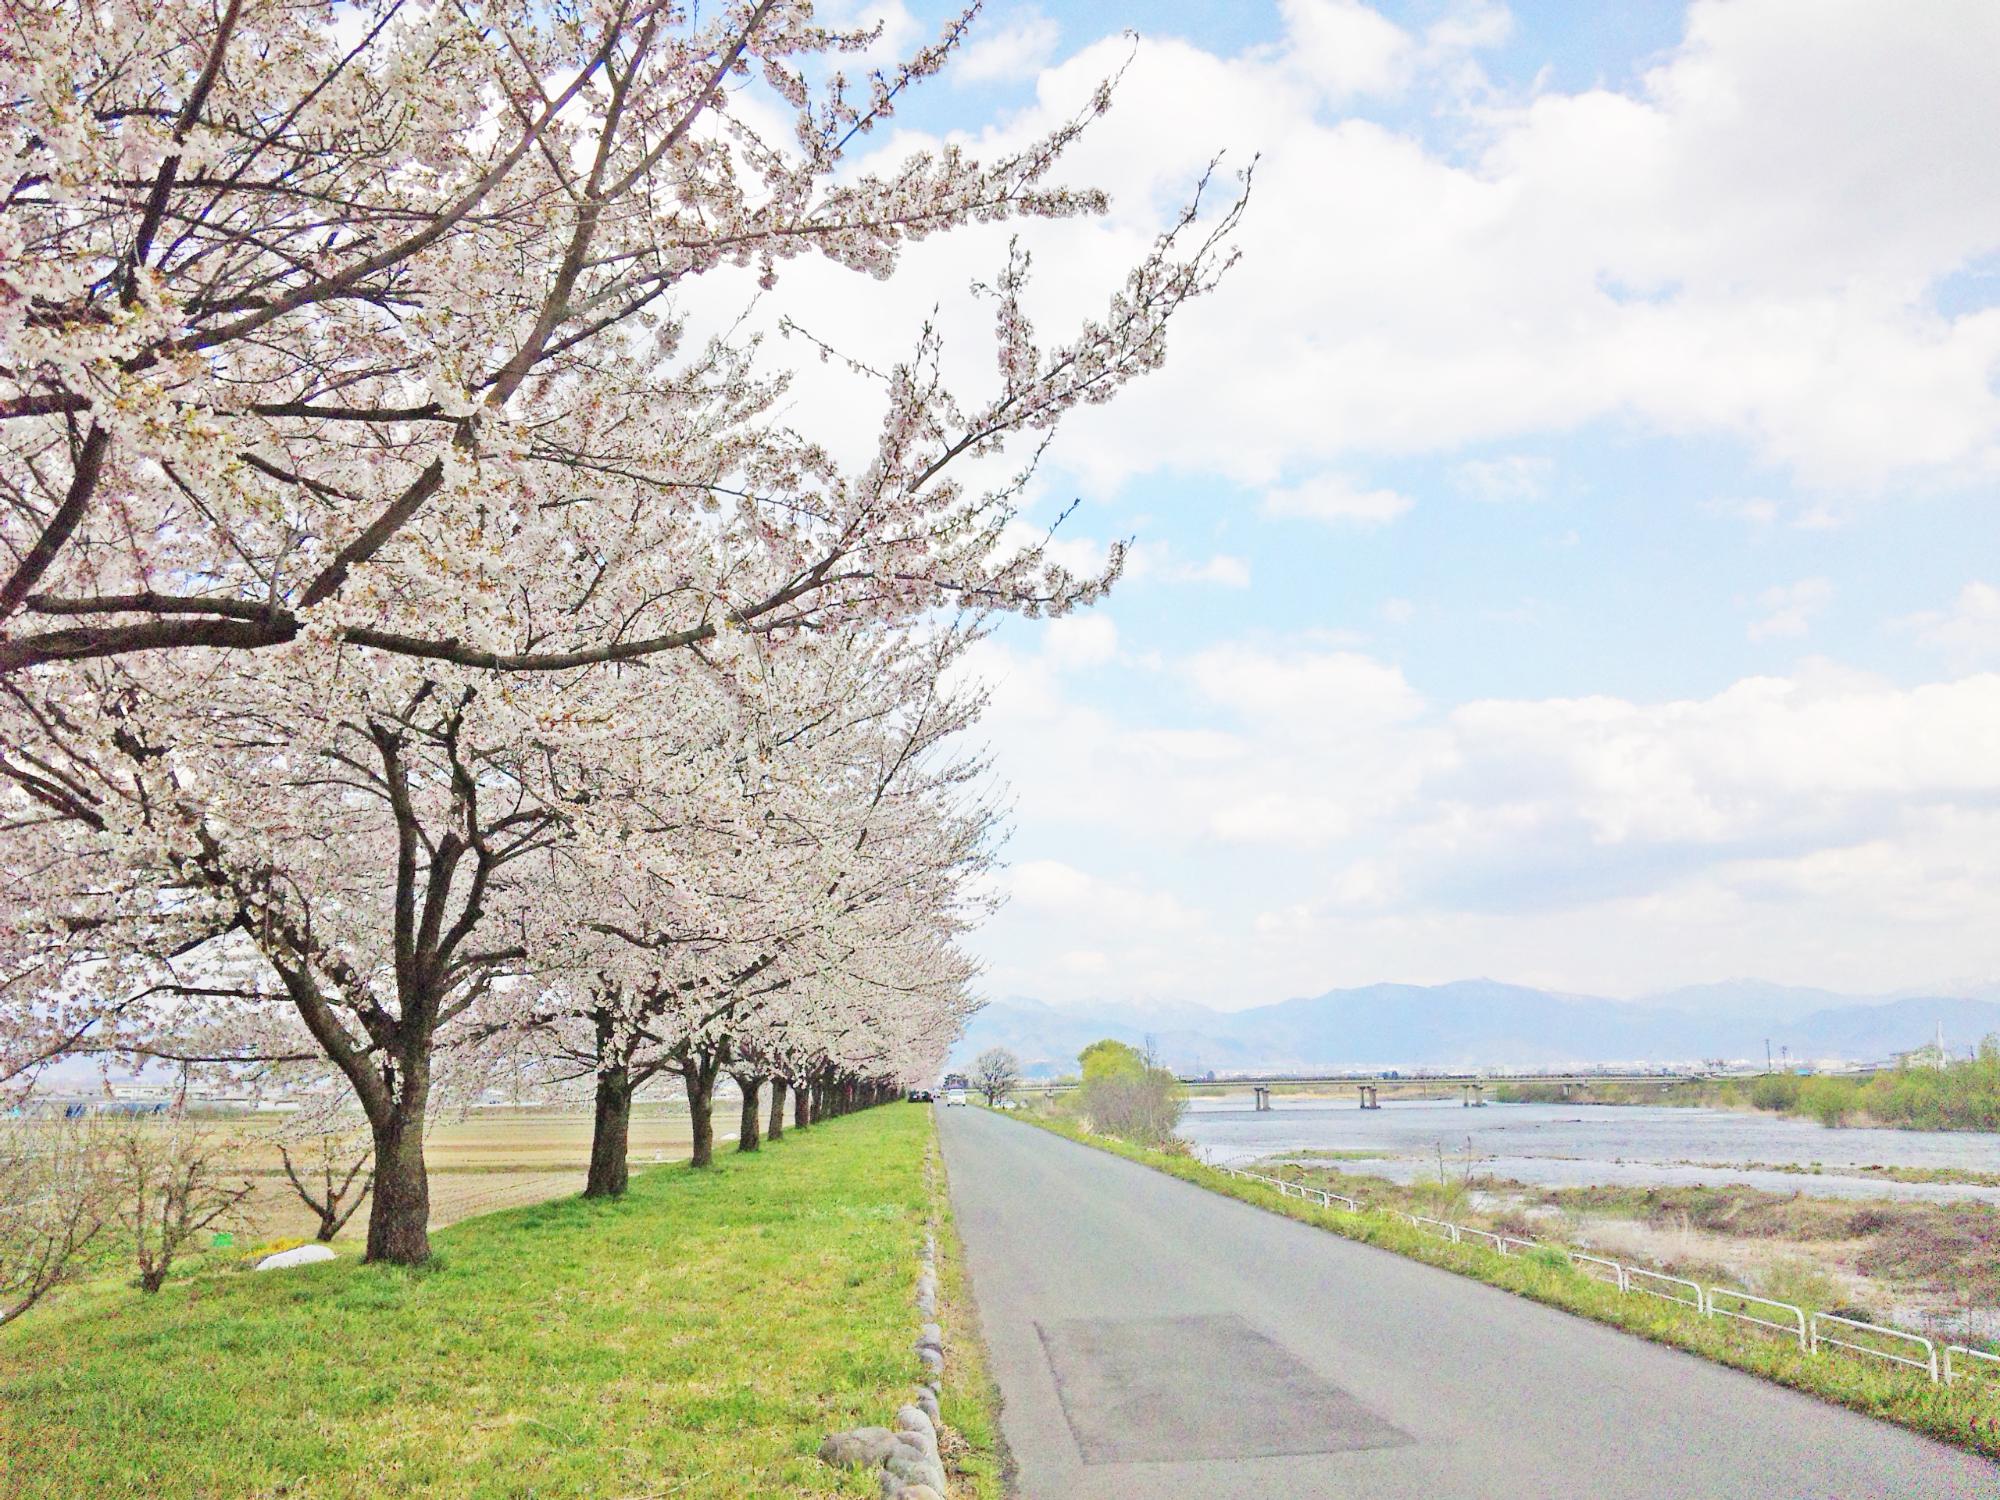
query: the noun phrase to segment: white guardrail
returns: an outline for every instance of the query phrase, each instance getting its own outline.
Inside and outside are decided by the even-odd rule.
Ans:
[[[1811,1318],[1811,1348],[1816,1354],[1822,1345],[1838,1347],[1896,1363],[1925,1369],[1934,1384],[1940,1379],[1937,1348],[1932,1340],[1897,1329],[1817,1311]],[[1889,1339],[1893,1344],[1914,1346],[1923,1350],[1922,1356],[1876,1347],[1822,1331],[1823,1324]]]
[[[1632,1293],[1652,1296],[1690,1306],[1697,1312],[1704,1312],[1706,1301],[1702,1287],[1694,1281],[1637,1267],[1624,1267],[1626,1290]]]
[[[1809,1313],[1795,1305],[1732,1288],[1710,1287],[1682,1278],[1583,1252],[1395,1210],[1395,1216],[1427,1235],[1456,1244],[1474,1243],[1503,1257],[1548,1250],[1564,1256],[1575,1269],[1623,1292],[1660,1298],[1711,1318],[1722,1317],[1794,1338],[1802,1351],[1816,1355],[1833,1348],[1925,1371],[1932,1383],[1952,1384],[1969,1376],[1992,1381],[2000,1391],[2000,1355],[1947,1343],[1941,1350],[1937,1341],[1899,1329],[1822,1312]],[[1226,1174],[1275,1189],[1282,1195],[1358,1213],[1367,1206],[1356,1198],[1222,1164]],[[1861,1341],[1865,1336],[1890,1345]]]
[[[1627,1289],[1625,1267],[1617,1261],[1569,1249],[1568,1254],[1572,1264],[1584,1274],[1616,1286],[1621,1292]],[[1607,1270],[1610,1274],[1608,1278],[1603,1274]]]
[[[1709,1288],[1707,1295],[1707,1312],[1710,1317],[1721,1316],[1771,1329],[1795,1337],[1802,1352],[1810,1349],[1806,1313],[1798,1306],[1727,1288]],[[1789,1321],[1783,1322],[1760,1315],[1754,1310],[1759,1308],[1789,1314]],[[1718,1296],[1745,1305],[1738,1307],[1723,1307],[1717,1303]]]
[[[1943,1379],[1946,1384],[1952,1384],[1959,1378],[1959,1371],[1955,1368],[1954,1357],[1975,1361],[1971,1367],[1973,1371],[1987,1377],[2000,1377],[2000,1356],[1959,1346],[1951,1345],[1945,1349],[1943,1363]]]

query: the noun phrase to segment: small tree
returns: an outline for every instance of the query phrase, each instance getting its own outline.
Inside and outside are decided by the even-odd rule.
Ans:
[[[1092,1044],[1079,1055],[1083,1081],[1077,1095],[1078,1108],[1096,1130],[1148,1145],[1171,1148],[1178,1141],[1175,1132],[1186,1106],[1185,1094],[1172,1072],[1149,1063],[1145,1055],[1124,1044],[1109,1040]]]
[[[1137,1049],[1112,1039],[1104,1039],[1085,1047],[1079,1055],[1079,1063],[1083,1081],[1086,1085],[1104,1079],[1142,1073],[1146,1066],[1146,1059]]]
[[[233,1214],[253,1190],[250,1181],[225,1182],[216,1142],[185,1120],[175,1119],[163,1124],[136,1123],[116,1141],[112,1154],[116,1173],[117,1222],[130,1234],[142,1289],[149,1294],[161,1289],[180,1250],[197,1234]]]
[[[75,1273],[81,1254],[106,1226],[108,1209],[97,1131],[89,1121],[62,1120],[12,1120],[0,1126],[0,1327],[14,1320]]]
[[[974,1061],[972,1080],[975,1087],[984,1098],[989,1107],[994,1105],[1020,1083],[1021,1071],[1019,1060],[1009,1049],[993,1047],[981,1052]]]
[[[297,1194],[320,1218],[315,1238],[322,1243],[333,1240],[367,1196],[373,1180],[373,1172],[360,1176],[372,1159],[372,1144],[343,1132],[325,1130],[316,1135],[308,1152],[307,1173],[318,1181],[317,1191],[302,1178],[283,1142],[278,1147],[288,1179]]]

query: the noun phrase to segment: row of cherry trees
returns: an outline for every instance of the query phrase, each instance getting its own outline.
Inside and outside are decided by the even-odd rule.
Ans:
[[[874,39],[818,26],[806,0],[516,2],[512,0],[9,0],[0,131],[0,1080],[19,1090],[71,1051],[288,1072],[358,1103],[374,1139],[369,1256],[407,1264],[428,1256],[423,1128],[439,1104],[508,1076],[591,1094],[598,1119],[589,1190],[621,1192],[632,1094],[658,1075],[678,1074],[694,1109],[697,1164],[708,1160],[710,1097],[724,1072],[742,1087],[746,1144],[768,1088],[771,1122],[859,1102],[934,1071],[973,1003],[959,936],[981,913],[996,821],[980,759],[961,747],[982,703],[963,657],[994,612],[1058,613],[1095,600],[1120,566],[1077,577],[1011,526],[1033,462],[980,484],[1017,438],[1038,456],[1061,418],[1158,365],[1172,314],[1216,285],[1242,199],[1207,213],[1200,195],[1067,342],[1036,337],[1019,253],[990,278],[996,372],[976,391],[947,383],[941,337],[927,326],[902,363],[851,368],[879,385],[879,425],[864,457],[843,461],[783,420],[787,381],[752,338],[687,336],[801,255],[888,277],[907,242],[971,223],[1093,212],[1101,198],[1055,184],[1057,163],[1108,92],[1051,135],[986,162],[948,145],[875,169],[858,157],[908,89],[946,65],[972,13],[902,65],[847,78],[841,63]]]

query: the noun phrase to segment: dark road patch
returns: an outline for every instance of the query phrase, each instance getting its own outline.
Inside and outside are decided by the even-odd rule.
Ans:
[[[1350,1451],[1408,1444],[1412,1439],[1233,1314],[1185,1317],[1062,1321],[1036,1324],[1071,1429],[1085,1464],[1246,1458]]]

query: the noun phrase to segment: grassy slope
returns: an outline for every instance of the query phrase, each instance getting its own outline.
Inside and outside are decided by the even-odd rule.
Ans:
[[[1478,1279],[1511,1292],[1727,1364],[1990,1457],[2000,1458],[2000,1382],[1973,1379],[1955,1386],[1932,1385],[1922,1372],[1907,1372],[1864,1359],[1802,1353],[1792,1344],[1654,1297],[1623,1294],[1566,1266],[1542,1264],[1521,1255],[1503,1257],[1477,1244],[1452,1244],[1427,1235],[1386,1213],[1326,1209],[1234,1177],[1194,1159],[1079,1131],[1067,1123],[1030,1115],[1015,1118],[1255,1205],[1411,1258]]]
[[[612,1205],[569,1199],[491,1215],[438,1233],[436,1265],[417,1274],[348,1261],[281,1273],[199,1272],[150,1299],[116,1284],[81,1289],[0,1336],[0,1494],[25,1497],[208,1496],[620,1496],[875,1495],[873,1477],[829,1471],[813,1454],[827,1429],[886,1422],[915,1381],[913,1282],[927,1205],[921,1158],[931,1130],[928,1110],[893,1105],[812,1128],[740,1162],[725,1154],[707,1174],[672,1165],[635,1175],[628,1198]],[[978,1388],[947,1391],[948,1416],[991,1452],[991,1418]]]

